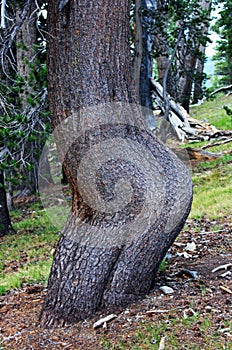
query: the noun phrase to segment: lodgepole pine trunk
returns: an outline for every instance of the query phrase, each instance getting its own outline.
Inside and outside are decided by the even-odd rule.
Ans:
[[[132,77],[132,65],[130,56],[129,35],[130,6],[129,1],[117,0],[110,3],[104,0],[94,1],[85,0],[71,1],[59,12],[57,1],[51,0],[48,6],[48,45],[47,49],[48,87],[51,116],[55,130],[61,125],[56,141],[64,159],[63,166],[72,189],[73,195],[72,209],[55,252],[48,284],[48,290],[40,318],[41,325],[47,327],[75,322],[93,316],[99,309],[103,312],[119,311],[126,305],[137,300],[149,292],[159,265],[167,251],[184,224],[191,206],[192,190],[191,180],[188,172],[179,159],[142,126],[137,123],[142,113],[138,105]],[[70,120],[70,135],[66,134],[62,120]],[[96,205],[94,185],[101,201],[100,206]],[[123,190],[127,196],[125,200],[120,197]],[[63,151],[66,140],[68,144],[67,151]],[[93,158],[88,158],[89,151],[93,154]],[[82,124],[84,132],[79,132]],[[154,178],[149,177],[154,172]],[[72,134],[77,134],[76,139]]]

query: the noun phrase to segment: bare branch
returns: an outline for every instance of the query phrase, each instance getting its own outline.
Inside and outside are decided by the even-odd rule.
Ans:
[[[0,27],[3,29],[7,28],[6,27],[5,19],[6,17],[6,0],[2,0],[1,5],[1,23]]]
[[[211,97],[216,94],[223,91],[223,92],[226,91],[232,90],[232,84],[227,86],[221,87],[212,92],[209,96],[210,97]]]

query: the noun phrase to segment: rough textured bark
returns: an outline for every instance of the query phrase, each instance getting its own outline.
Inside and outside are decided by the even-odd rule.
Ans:
[[[73,192],[72,209],[57,247],[49,279],[47,295],[40,318],[41,325],[49,327],[54,325],[77,321],[93,315],[99,310],[106,311],[115,311],[145,295],[151,287],[158,267],[168,249],[183,226],[191,206],[192,186],[188,172],[180,161],[160,142],[146,130],[137,126],[135,122],[125,123],[128,110],[124,109],[122,103],[135,104],[131,107],[132,117],[140,114],[133,82],[129,40],[129,2],[122,0],[116,0],[110,4],[104,0],[94,1],[85,0],[71,1],[59,13],[57,1],[49,1],[48,16],[48,86],[51,116],[54,128],[66,118],[73,115],[80,116],[80,108],[94,106],[91,113],[87,117],[83,114],[85,129],[70,145],[64,155],[64,168]],[[99,210],[90,206],[92,189],[87,187],[83,196],[81,182],[88,187],[86,178],[96,176],[94,184],[105,202],[110,204],[116,196],[115,191],[121,189],[125,182],[129,182],[131,190],[130,199],[121,209],[115,211]],[[99,166],[94,172],[92,162],[87,163],[86,173],[79,172],[81,162],[93,148],[94,158]],[[148,217],[137,222],[137,218],[142,213],[147,216],[146,198],[150,196],[154,194],[149,203],[156,207]],[[112,146],[112,158],[104,162],[103,155],[99,149],[101,142],[108,145],[103,151]],[[148,180],[150,174],[153,170],[157,171],[157,179],[161,179],[162,187]],[[108,116],[105,120],[99,112],[99,105],[105,104]],[[148,154],[155,160],[154,165],[148,161],[148,166],[143,163]],[[120,118],[118,122],[112,122],[112,115],[116,109]],[[75,119],[77,125],[72,124],[70,130],[78,129],[79,118]],[[61,138],[58,143],[62,144],[65,139],[61,126]],[[113,155],[119,142],[119,157]],[[156,202],[161,200],[163,206],[156,206]],[[132,144],[137,144],[135,153]]]
[[[14,231],[12,227],[8,209],[7,205],[7,201],[6,192],[4,186],[4,176],[3,172],[0,172],[0,237],[9,233],[13,233]]]

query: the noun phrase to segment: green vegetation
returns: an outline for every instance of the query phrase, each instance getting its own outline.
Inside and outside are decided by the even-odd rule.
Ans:
[[[222,218],[227,215],[231,214],[232,182],[232,143],[228,143],[219,146],[211,147],[208,150],[219,154],[224,152],[224,156],[215,160],[202,162],[193,167],[194,198],[190,217],[199,218],[203,216],[206,216],[210,218]],[[192,107],[191,116],[197,119],[206,119],[211,124],[222,130],[232,129],[232,120],[230,115],[228,115],[223,107],[226,105],[230,108],[232,105],[232,95],[227,96],[223,95],[218,95],[217,98],[208,101],[199,106]],[[187,147],[199,148],[210,142],[206,141],[204,142],[186,144]]]
[[[191,117],[201,120],[203,120],[207,121],[216,127],[216,128],[225,130],[228,129],[232,130],[232,120],[231,116],[228,115],[226,111],[223,107],[226,106],[231,109],[232,105],[232,95],[225,96],[224,94],[221,94],[216,96],[218,97],[216,98],[208,101],[198,106],[193,106],[191,109]]]
[[[225,157],[220,160],[213,161],[200,164],[194,169],[193,173],[194,195],[193,203],[191,212],[189,217],[201,218],[199,217],[205,216],[216,219],[221,218],[229,214],[231,210],[232,186],[232,177],[231,164],[226,161],[227,159],[232,160],[232,157]]]
[[[135,350],[143,349],[148,350],[158,350],[162,338],[164,338],[165,348],[174,350],[185,349],[197,349],[195,350],[204,349],[206,350],[211,349],[216,349],[220,350],[225,349],[229,349],[230,343],[229,339],[225,344],[220,341],[218,330],[224,327],[225,328],[232,326],[232,324],[225,320],[215,331],[212,337],[208,337],[208,329],[215,326],[211,318],[204,318],[198,314],[190,316],[183,316],[183,314],[175,314],[177,313],[166,316],[162,316],[158,323],[153,323],[152,321],[144,323],[139,323],[137,329],[130,338],[125,334],[125,339],[121,339],[116,343],[112,343],[112,340],[107,338],[107,336],[102,336],[100,339],[101,344],[105,350],[122,350],[126,349]],[[190,342],[191,335],[197,332],[199,332],[198,343]],[[180,342],[179,334],[183,334],[184,331],[186,335],[186,342]]]
[[[220,0],[220,8],[219,13],[220,15],[214,24],[213,28],[220,38],[217,42],[216,47],[216,53],[213,58],[215,61],[215,71],[217,79],[216,80],[217,86],[223,86],[231,84],[232,74],[232,65],[231,61],[232,53],[232,34],[231,21],[232,5],[231,0]]]
[[[46,283],[48,278],[49,272],[51,265],[54,246],[58,238],[57,230],[51,224],[44,210],[40,208],[38,203],[23,211],[18,210],[12,212],[12,219],[17,235],[10,235],[2,238],[0,242],[0,295],[12,288],[18,288],[26,284],[35,282]],[[21,218],[23,214],[25,217]]]

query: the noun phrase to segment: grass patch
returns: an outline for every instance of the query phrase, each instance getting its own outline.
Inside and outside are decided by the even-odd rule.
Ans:
[[[225,349],[229,349],[232,343],[229,339],[222,342],[217,329],[215,329],[215,325],[211,317],[203,317],[198,314],[196,315],[185,317],[181,317],[175,314],[176,315],[163,316],[158,322],[154,323],[148,320],[144,323],[138,324],[137,330],[132,334],[125,333],[125,336],[119,340],[115,342],[110,339],[105,335],[100,336],[100,343],[104,350],[124,350],[128,349],[135,350],[141,349],[148,350],[158,350],[159,348],[161,339],[165,336],[165,349],[170,349],[174,350],[185,349],[197,350],[202,349],[208,350],[209,349],[216,349],[220,350]],[[222,326],[226,328],[231,326],[231,322],[225,321]],[[188,340],[197,334],[197,343]],[[184,335],[187,341],[180,340],[180,334]],[[209,336],[209,329],[213,330]]]
[[[231,209],[232,187],[232,179],[231,164],[227,164],[222,162],[212,162],[203,164],[194,170],[193,174],[194,194],[193,202],[190,217],[199,218],[203,216],[207,216],[210,218],[218,218],[223,217],[230,214]],[[203,170],[205,166],[207,166],[207,170]]]
[[[190,217],[195,218],[200,218],[204,216],[215,219],[223,217],[231,214],[232,182],[232,167],[231,163],[232,159],[232,143],[227,143],[227,144],[211,147],[205,150],[210,152],[221,153],[221,154],[225,153],[223,157],[210,161],[202,161],[192,168],[192,173],[194,188],[194,197]],[[199,106],[195,106],[191,108],[191,116],[202,120],[207,119],[208,122],[220,129],[232,129],[232,121],[231,116],[228,116],[223,106],[227,105],[230,109],[232,105],[232,95],[227,96],[223,95],[218,95],[215,99],[207,101]],[[209,143],[209,141],[186,143],[183,147],[188,147],[199,148]],[[218,141],[216,139],[210,142],[213,143]]]
[[[0,277],[0,294],[2,291],[2,294],[11,289],[18,288],[22,287],[24,283],[25,284],[41,283],[43,284],[47,283],[51,266],[52,261],[52,257],[49,257],[51,258],[45,261],[39,261],[38,263],[34,264],[28,264],[24,266],[21,267],[19,271],[5,274],[6,273],[2,273]]]
[[[38,204],[27,209],[26,211],[18,209],[11,213],[12,220],[14,223],[14,227],[17,232],[15,235],[8,235],[0,238],[0,295],[13,288],[21,287],[23,284],[43,282],[47,281],[52,261],[52,257],[55,245],[59,237],[57,230],[54,226],[52,226],[44,210],[39,210]],[[31,217],[31,212],[36,210],[35,216]],[[23,215],[25,218],[21,219]]]
[[[232,95],[227,96],[223,94],[218,94],[215,99],[209,100],[202,104],[198,106],[192,106],[191,109],[191,117],[192,117],[199,120],[204,120],[215,126],[216,128],[224,130],[232,129],[232,120],[231,116],[227,115],[227,114],[223,106],[226,106],[230,108],[232,107]]]

